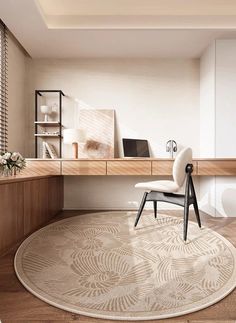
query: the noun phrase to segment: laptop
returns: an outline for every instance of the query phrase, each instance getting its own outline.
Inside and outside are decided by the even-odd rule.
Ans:
[[[132,139],[124,138],[122,139],[123,143],[124,157],[150,157],[150,154],[148,145],[148,141],[143,139]]]

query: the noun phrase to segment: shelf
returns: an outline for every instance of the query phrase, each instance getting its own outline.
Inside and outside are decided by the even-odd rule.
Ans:
[[[42,121],[35,121],[35,124],[40,126],[51,127],[59,127],[61,125],[59,121],[46,121],[48,122]]]
[[[62,136],[58,134],[36,134],[33,136],[38,137],[52,137],[61,138]]]
[[[58,147],[58,154],[61,159],[62,155],[62,127],[63,129],[62,122],[62,100],[65,95],[62,90],[45,90],[41,89],[39,90],[35,90],[35,111],[34,128],[35,132],[34,136],[35,140],[35,157],[37,158],[39,154],[39,151],[44,153],[45,151],[42,145],[42,141],[47,141],[51,138]],[[45,97],[44,104],[47,103],[47,99],[53,97],[58,99],[58,107],[57,111],[58,115],[54,120],[45,120],[39,113],[39,107],[42,102],[43,101],[39,98],[43,96]],[[51,126],[53,129],[49,130]],[[38,150],[41,146],[42,149]],[[55,132],[56,134],[52,133]]]

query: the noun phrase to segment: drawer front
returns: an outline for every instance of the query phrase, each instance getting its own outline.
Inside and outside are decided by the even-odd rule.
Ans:
[[[151,161],[129,161],[123,160],[125,161],[108,161],[107,164],[107,175],[151,175]]]
[[[62,164],[62,175],[106,175],[106,161],[63,161]]]
[[[174,161],[153,161],[152,164],[152,175],[168,176],[172,176],[172,172],[173,166]],[[196,175],[197,173],[197,163],[194,161],[192,162],[193,166],[193,173],[191,174]]]
[[[229,176],[236,175],[236,161],[198,161],[198,175],[203,175],[208,176],[212,175],[219,176]]]
[[[61,173],[61,168],[60,161],[46,161],[48,160],[42,161],[36,161],[38,160],[30,161],[26,160],[26,167],[20,174],[27,176],[35,176],[54,175],[60,175]]]
[[[153,161],[152,164],[152,175],[160,175],[164,176],[168,175],[172,175],[173,161]]]

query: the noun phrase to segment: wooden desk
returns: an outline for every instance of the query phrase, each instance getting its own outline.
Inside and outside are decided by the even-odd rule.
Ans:
[[[95,159],[91,160],[83,159],[78,160],[66,159],[47,160],[37,159],[27,159],[27,168],[19,175],[11,177],[0,177],[0,203],[1,207],[0,216],[0,254],[8,250],[11,246],[36,229],[44,224],[57,214],[63,207],[63,175],[72,175],[117,176],[135,176],[139,175],[154,176],[168,176],[172,175],[173,160],[169,159],[111,159],[103,160]],[[236,176],[236,159],[193,159],[194,176]]]
[[[116,158],[114,159],[80,159],[76,160],[70,159],[57,159],[53,160],[31,159],[27,159],[27,168],[21,173],[24,175],[40,176],[51,175],[83,175],[109,176],[113,175],[118,176],[123,176],[127,175],[131,176],[140,175],[153,176],[151,175],[160,176],[172,176],[173,159],[158,158],[128,159]],[[236,176],[236,159],[194,159],[193,162],[194,168],[193,175],[198,176]]]

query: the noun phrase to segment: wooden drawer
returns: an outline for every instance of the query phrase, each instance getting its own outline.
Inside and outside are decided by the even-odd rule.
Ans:
[[[62,161],[62,175],[106,175],[106,161]]]
[[[169,160],[171,161],[164,160],[166,161],[152,161],[152,175],[169,176],[173,175],[172,174],[172,170],[174,161]],[[194,160],[192,163],[194,168],[193,171],[193,175],[196,175],[197,173],[197,164]]]
[[[151,175],[151,161],[134,161],[124,160],[122,161],[108,161],[107,164],[107,175]]]
[[[173,161],[153,161],[152,164],[152,175],[172,175]]]
[[[218,176],[229,176],[236,175],[236,161],[231,161],[233,160],[229,161],[198,161],[198,175],[202,175],[209,176],[213,175]]]
[[[44,160],[46,161],[39,160],[41,161],[33,160],[35,161],[26,160],[26,167],[20,174],[27,176],[34,176],[53,175],[59,175],[61,174],[61,170],[60,161],[52,161]]]

